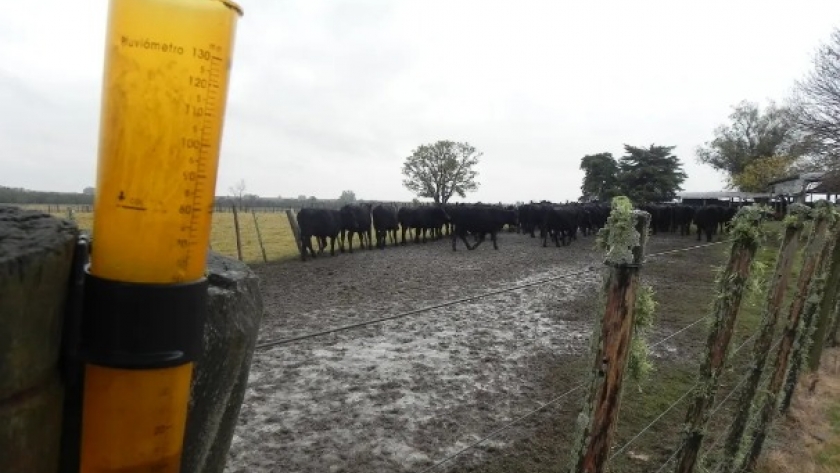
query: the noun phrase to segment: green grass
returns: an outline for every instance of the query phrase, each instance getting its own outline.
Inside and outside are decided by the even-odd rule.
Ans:
[[[241,244],[244,262],[255,263],[262,262],[263,258],[257,235],[257,223],[268,260],[280,260],[298,257],[299,253],[286,214],[282,212],[264,212],[256,213],[256,223],[252,212],[243,212],[238,215],[239,220]],[[214,213],[211,227],[210,244],[213,251],[237,259],[237,249],[233,213],[229,212]],[[93,226],[93,212],[72,212],[72,218],[81,229],[91,233]],[[47,211],[47,205],[23,205],[22,207],[36,210]],[[69,215],[66,211],[50,213],[56,217],[68,220]],[[53,211],[57,206],[52,206]]]
[[[833,441],[828,442],[824,448],[816,456],[816,460],[817,464],[831,471],[840,471],[840,399],[828,410],[828,418],[831,428],[831,432],[833,436]]]

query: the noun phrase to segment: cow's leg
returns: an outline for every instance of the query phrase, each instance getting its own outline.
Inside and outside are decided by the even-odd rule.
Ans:
[[[355,232],[351,231],[347,232],[348,245],[348,249],[349,253],[353,254],[353,236]]]
[[[491,237],[491,240],[493,244],[494,249],[497,250],[498,250],[497,238],[497,233],[494,231],[490,233]]]
[[[480,233],[480,237],[478,233],[476,236],[476,241],[475,245],[471,248],[473,250],[479,247],[481,243],[483,243],[485,239],[485,235],[484,233]]]
[[[543,241],[543,246],[544,248],[547,247],[547,243],[548,235],[547,233],[541,232],[541,237]]]
[[[697,240],[698,242],[702,240],[701,239],[702,227],[699,225],[697,225]]]
[[[331,236],[330,239],[330,254],[331,256],[335,256],[335,250],[336,236]]]
[[[307,241],[305,236],[301,235],[301,243],[300,241],[301,247],[301,252],[300,250],[301,256],[301,260],[305,262],[306,260],[306,256],[307,250],[308,250],[306,241]]]
[[[459,236],[469,251],[470,250],[474,250],[476,248],[471,246],[466,237],[466,236],[465,232],[461,232]]]
[[[457,251],[456,246],[457,248],[457,236],[456,232],[453,231],[451,234],[452,248],[453,251]]]

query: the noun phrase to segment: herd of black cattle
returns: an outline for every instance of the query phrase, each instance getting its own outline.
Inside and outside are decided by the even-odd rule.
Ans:
[[[376,236],[376,247],[384,249],[389,238],[393,245],[405,245],[407,232],[413,232],[414,243],[425,242],[429,239],[437,240],[445,235],[451,235],[453,252],[457,249],[457,239],[461,239],[469,251],[477,248],[489,235],[495,249],[498,249],[497,234],[506,228],[535,238],[538,229],[544,248],[550,239],[557,246],[566,245],[577,238],[579,231],[584,236],[595,233],[606,224],[610,210],[609,204],[589,203],[554,204],[546,201],[515,206],[506,206],[483,204],[458,204],[398,207],[388,204],[348,204],[338,210],[307,208],[301,209],[296,217],[303,246],[301,253],[305,261],[307,250],[312,257],[317,256],[311,242],[314,236],[319,246],[317,254],[322,254],[329,243],[331,255],[335,255],[336,242],[341,252],[345,252],[345,241],[349,252],[353,253],[353,237],[358,234],[360,248],[372,249],[372,235]],[[653,204],[638,207],[651,214],[651,233],[667,232],[690,236],[692,223],[696,228],[698,242],[704,232],[708,241],[731,220],[737,211],[736,207],[713,205],[699,207],[677,204]]]

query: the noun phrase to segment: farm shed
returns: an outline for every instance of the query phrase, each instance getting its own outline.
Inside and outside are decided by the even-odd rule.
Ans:
[[[791,198],[795,201],[804,203],[807,195],[814,193],[815,188],[819,185],[825,173],[821,172],[812,172],[808,173],[802,173],[775,180],[768,183],[768,189],[771,195],[776,196]]]
[[[731,191],[713,191],[709,192],[682,192],[677,194],[682,204],[694,206],[700,206],[713,204],[726,205],[732,205],[743,202],[767,202],[771,198],[770,194],[762,193],[755,193]]]

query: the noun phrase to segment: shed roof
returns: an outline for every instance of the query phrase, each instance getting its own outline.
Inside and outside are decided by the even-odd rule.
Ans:
[[[825,173],[823,172],[809,172],[805,173],[802,173],[791,175],[768,182],[768,186],[780,183],[798,180],[802,180],[808,182],[814,182],[818,181],[822,178]]]
[[[809,190],[810,193],[823,194],[840,194],[840,172],[834,171],[836,172],[828,172],[824,173],[817,186]]]
[[[756,193],[733,191],[711,191],[707,192],[681,192],[677,194],[682,200],[691,199],[729,199],[733,198],[746,199],[769,198],[771,194],[765,193]]]

